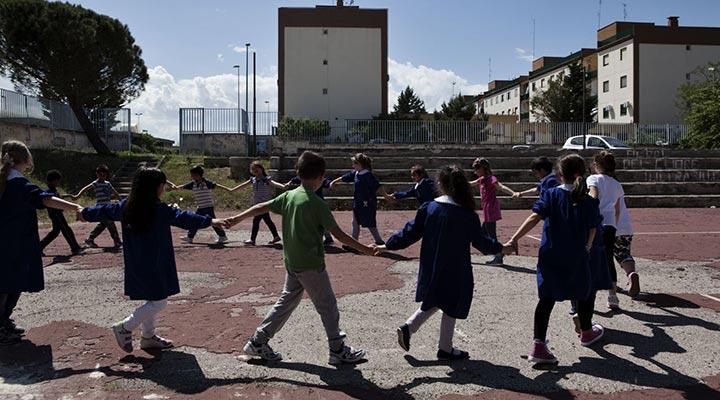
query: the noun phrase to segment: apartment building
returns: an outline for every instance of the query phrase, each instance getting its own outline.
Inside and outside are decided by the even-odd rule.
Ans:
[[[488,84],[488,90],[479,97],[478,102],[478,108],[481,113],[492,115],[515,115],[519,122],[527,112],[527,86],[528,76],[524,75],[512,80],[494,80]]]
[[[678,17],[669,17],[665,26],[659,26],[652,23],[615,22],[597,31],[598,80],[600,88],[598,96],[598,106],[599,122],[610,123],[677,123],[681,121],[681,115],[676,103],[678,88],[693,79],[692,72],[698,68],[703,68],[707,63],[720,61],[720,28],[679,26]]]
[[[346,6],[339,0],[336,6],[318,6],[314,8],[279,8],[278,100],[279,114],[283,116],[304,117],[330,121],[330,126],[340,126],[348,119],[368,119],[388,111],[388,18],[387,9],[362,9],[356,6]]]

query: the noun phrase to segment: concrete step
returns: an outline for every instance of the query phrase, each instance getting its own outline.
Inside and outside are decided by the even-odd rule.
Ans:
[[[622,185],[625,191],[626,195],[670,195],[674,194],[695,195],[705,195],[712,194],[720,195],[720,184],[713,182],[686,182],[682,183],[664,182],[623,182]],[[414,186],[414,182],[383,182],[383,186],[388,193],[400,191],[406,191],[410,189]],[[352,184],[341,183],[330,191],[326,191],[327,195],[338,196],[353,196],[354,188]],[[530,189],[536,186],[536,182],[510,182],[504,184],[515,191],[522,191]]]
[[[616,159],[618,170],[635,169],[720,169],[720,158],[679,158],[675,157],[659,158],[642,158],[620,157]],[[412,165],[419,164],[430,170],[436,169],[448,165],[458,165],[467,169],[471,168],[474,157],[451,157],[417,156],[413,154],[373,157],[373,164],[374,168],[409,170]],[[519,156],[515,157],[495,157],[490,159],[491,164],[494,169],[529,169],[531,163],[535,157]],[[271,157],[270,169],[287,170],[295,170],[296,157]],[[325,157],[327,169],[335,169],[350,168],[351,162],[349,157],[342,157],[333,156]],[[592,158],[587,158],[588,165],[592,164]]]
[[[617,178],[622,182],[671,182],[675,183],[684,182],[720,182],[720,169],[701,169],[679,170],[669,169],[659,170],[640,169],[636,170],[617,170]],[[528,169],[494,169],[493,172],[502,183],[521,182],[526,182],[534,178]],[[382,182],[397,182],[408,181],[408,170],[388,169],[374,169],[373,173]],[[270,173],[273,178],[281,182],[286,182],[296,175],[294,170],[271,170]],[[346,173],[349,169],[328,169],[325,175],[333,179]],[[465,169],[469,179],[474,179],[473,170]]]
[[[626,203],[629,208],[702,208],[716,206],[720,206],[720,195],[631,195],[626,197]],[[502,209],[525,209],[530,210],[537,198],[529,198],[513,199],[507,196],[497,196]],[[379,209],[386,210],[403,210],[416,209],[418,205],[417,201],[413,199],[402,200],[389,203],[380,197],[378,200]],[[330,196],[325,198],[332,210],[352,210],[352,196],[333,197]],[[476,203],[479,210],[480,205],[480,199],[476,196]]]

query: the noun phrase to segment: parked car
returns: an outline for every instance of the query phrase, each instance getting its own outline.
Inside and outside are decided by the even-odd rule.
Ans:
[[[586,148],[593,150],[601,150],[605,149],[616,150],[627,150],[631,148],[628,145],[616,138],[607,136],[593,135],[586,135]],[[573,136],[568,139],[563,146],[562,149],[567,150],[583,150],[583,136]]]

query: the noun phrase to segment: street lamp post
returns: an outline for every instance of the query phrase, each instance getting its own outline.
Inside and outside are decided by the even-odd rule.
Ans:
[[[233,68],[237,69],[237,133],[240,134],[241,132],[241,123],[242,119],[241,117],[240,96],[240,65],[235,64]]]
[[[585,95],[586,89],[586,66],[584,62],[582,64],[583,69],[582,82],[582,119],[583,141],[583,150],[587,149],[586,148],[586,108],[585,101],[586,93]]]
[[[246,60],[245,77],[245,107],[246,113],[249,113],[249,97],[248,93],[249,83],[249,50],[251,43],[247,42],[245,45]],[[249,153],[249,146],[250,142],[248,133],[246,144],[248,148],[248,155]],[[248,128],[250,127],[245,127]],[[248,130],[250,129],[245,129]]]

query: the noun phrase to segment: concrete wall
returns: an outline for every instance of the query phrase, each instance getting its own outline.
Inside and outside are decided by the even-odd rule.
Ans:
[[[232,134],[182,134],[180,149],[181,153],[192,153],[219,156],[243,156],[247,154],[246,135],[234,133]]]
[[[720,46],[700,45],[692,45],[688,51],[686,45],[668,44],[639,44],[639,71],[640,87],[639,96],[636,100],[639,104],[639,123],[681,123],[680,111],[676,106],[678,88],[684,84],[688,83],[687,74],[699,67],[703,67],[709,62],[720,62]]]
[[[285,30],[284,114],[288,116],[316,118],[330,121],[331,127],[348,119],[368,119],[382,112],[382,84],[384,77],[381,76],[381,28],[352,28],[288,27]],[[323,29],[327,29],[327,34],[323,34]],[[323,94],[323,89],[327,89],[327,94]],[[327,65],[322,64],[327,59]]]
[[[633,111],[634,103],[633,92],[634,88],[633,65],[634,50],[633,41],[630,40],[598,52],[598,121],[602,123],[623,123],[642,122],[640,121],[633,121]],[[630,104],[627,115],[622,116],[620,110],[620,105],[628,101]],[[621,89],[620,84],[622,75],[627,77],[627,87]],[[603,83],[608,81],[609,87],[609,92],[603,92]],[[603,111],[605,107],[609,107],[609,115],[605,119]],[[608,65],[603,65],[604,55],[608,55]],[[624,49],[623,59],[620,61],[620,52]]]
[[[78,151],[94,152],[93,148],[90,144],[85,134],[81,132],[58,130],[52,130],[48,128],[37,127],[0,121],[0,142],[13,139],[22,141],[27,144],[30,148],[41,149],[49,149],[54,148]],[[110,149],[115,151],[128,150],[126,134],[113,134],[103,138]]]

